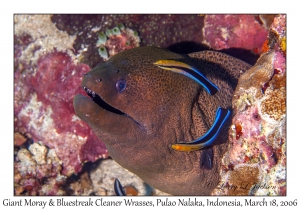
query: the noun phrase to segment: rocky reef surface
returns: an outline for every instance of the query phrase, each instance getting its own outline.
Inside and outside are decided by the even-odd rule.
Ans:
[[[238,85],[235,91],[232,104],[235,113],[229,133],[229,146],[228,151],[223,158],[223,166],[220,174],[222,178],[221,182],[223,187],[215,190],[214,195],[286,195],[286,64],[285,60],[286,56],[286,19],[285,15],[280,15],[275,17],[274,21],[269,30],[267,45],[263,51],[267,51],[262,54],[253,67],[246,72],[239,78]]]
[[[254,64],[260,54],[264,52],[257,65],[241,78],[233,102],[233,106],[236,112],[230,132],[230,144],[228,153],[224,161],[224,170],[220,172],[223,177],[241,176],[244,170],[254,169],[257,179],[276,186],[275,191],[261,190],[251,191],[252,194],[285,194],[285,188],[285,62],[285,17],[272,15],[136,15],[14,15],[14,123],[15,167],[15,195],[113,195],[113,180],[117,177],[128,190],[128,194],[138,195],[145,194],[162,194],[160,192],[150,188],[134,175],[119,167],[110,159],[104,144],[94,134],[88,126],[75,115],[72,100],[76,93],[83,93],[80,87],[82,75],[111,56],[123,50],[141,46],[156,46],[170,49],[179,53],[189,53],[205,49],[220,50]],[[255,84],[256,78],[260,76],[261,63],[268,67],[268,73]],[[230,194],[231,192],[218,190],[214,194]],[[252,82],[247,83],[252,72],[254,76]],[[229,178],[224,178],[224,183],[231,183]],[[102,180],[98,177],[110,177]],[[262,88],[262,94],[258,93]]]
[[[63,168],[62,174],[69,176],[74,173],[78,173],[81,169],[83,161],[94,161],[99,158],[106,158],[108,155],[104,144],[98,140],[96,136],[92,133],[88,126],[84,123],[75,115],[72,101],[75,94],[81,91],[80,85],[82,75],[90,70],[89,66],[85,64],[79,64],[78,60],[73,52],[73,43],[76,37],[67,35],[69,34],[59,31],[51,21],[50,16],[45,15],[15,15],[15,57],[14,62],[15,66],[14,73],[14,116],[15,130],[26,137],[34,140],[34,142],[41,141],[49,148],[53,148],[58,156],[62,160]]]
[[[14,165],[14,179],[15,195],[64,195],[66,194],[62,187],[65,183],[67,178],[66,176],[62,174],[62,163],[60,159],[56,156],[54,149],[49,149],[41,143],[32,143],[28,149],[22,148],[17,151],[16,158]]]

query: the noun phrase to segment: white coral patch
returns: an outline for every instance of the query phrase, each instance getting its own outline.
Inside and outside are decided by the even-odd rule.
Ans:
[[[37,144],[39,143],[35,143],[31,145],[30,145],[29,149],[32,154],[33,154],[33,157],[39,166],[40,165],[46,164],[46,156],[48,151],[46,147],[43,145]]]
[[[229,34],[227,28],[221,28],[221,35],[223,39],[227,41],[229,37]]]

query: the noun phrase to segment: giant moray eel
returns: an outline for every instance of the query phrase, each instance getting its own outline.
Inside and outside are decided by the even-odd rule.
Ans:
[[[85,75],[81,84],[90,97],[78,95],[74,98],[74,105],[76,113],[82,120],[86,121],[96,134],[105,143],[111,157],[122,166],[137,175],[150,185],[162,191],[175,195],[209,195],[218,184],[220,179],[219,171],[222,157],[227,147],[228,129],[231,119],[227,120],[213,144],[200,150],[184,152],[172,149],[172,145],[182,142],[188,142],[203,136],[213,124],[218,106],[230,110],[232,95],[240,75],[252,66],[240,60],[219,52],[205,51],[185,55],[181,55],[155,47],[140,47],[122,52],[112,57],[105,63],[99,65]],[[157,65],[158,60],[171,60],[193,66],[220,89],[213,95],[209,94],[202,85],[185,75],[166,70]]]

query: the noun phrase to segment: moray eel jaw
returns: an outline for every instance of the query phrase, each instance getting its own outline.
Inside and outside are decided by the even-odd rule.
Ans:
[[[92,98],[83,95],[77,94],[79,95],[76,95],[73,101],[73,107],[74,105],[76,115],[86,122],[90,125],[90,127],[94,129],[95,133],[104,133],[113,131],[117,136],[121,131],[116,130],[112,125],[111,127],[111,123],[120,124],[125,122],[130,123],[129,121],[131,121],[135,124],[130,118],[124,115],[113,113],[115,112],[108,111],[100,106],[96,103],[94,102]],[[97,130],[96,130],[93,128],[97,128]]]
[[[93,129],[98,136],[102,136],[104,134],[109,133],[118,138],[121,133],[127,133],[126,129],[137,130],[144,127],[140,123],[126,112],[124,111],[124,99],[123,92],[119,92],[116,88],[117,81],[122,81],[127,76],[107,68],[107,66],[103,65],[96,68],[84,75],[81,85],[89,97],[81,95],[76,95],[73,101],[74,108],[77,116],[88,123]]]
[[[132,119],[135,123],[139,125],[139,127],[142,127],[142,125],[134,119],[125,113],[116,108],[112,106],[106,102],[96,93],[90,89],[86,87],[83,86],[83,88],[87,94],[92,100],[95,103],[100,107],[109,112],[111,112],[115,114],[125,116]]]
[[[85,91],[92,99],[96,104],[106,110],[116,114],[123,115],[127,116],[128,115],[123,112],[110,105],[103,100],[99,95],[90,89],[86,87],[83,87],[83,88]]]

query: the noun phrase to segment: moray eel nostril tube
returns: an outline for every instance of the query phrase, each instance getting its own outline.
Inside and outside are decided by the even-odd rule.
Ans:
[[[96,134],[105,143],[111,157],[122,166],[137,175],[151,186],[165,192],[175,195],[209,195],[218,184],[220,179],[219,175],[221,159],[227,148],[228,129],[230,122],[231,98],[240,75],[252,66],[240,60],[219,52],[205,51],[184,55],[180,55],[163,49],[152,47],[141,47],[124,51],[112,57],[105,63],[99,65],[92,70],[84,77],[81,85],[86,91],[89,96],[76,95],[73,102],[76,113],[82,120],[86,121]],[[172,149],[172,145],[180,144],[186,148],[190,145],[200,144],[204,142],[209,142],[205,145],[195,146],[201,150],[182,152]],[[201,73],[200,75],[192,73],[195,69]],[[169,71],[165,68],[171,68],[176,71]],[[198,80],[193,79],[191,75]]]

